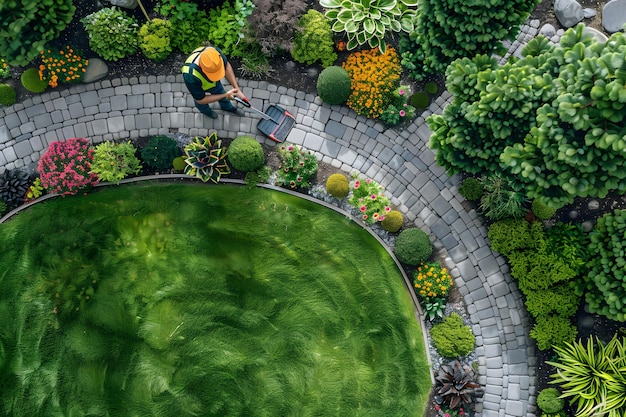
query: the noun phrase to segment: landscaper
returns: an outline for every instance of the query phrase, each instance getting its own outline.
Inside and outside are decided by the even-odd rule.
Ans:
[[[187,59],[182,68],[183,78],[188,89],[195,100],[195,104],[199,111],[213,119],[217,118],[216,114],[211,108],[209,104],[218,101],[222,110],[241,116],[242,114],[231,102],[235,96],[245,99],[239,88],[231,65],[221,50],[215,47],[199,47]],[[232,89],[226,91],[221,81],[225,77]]]

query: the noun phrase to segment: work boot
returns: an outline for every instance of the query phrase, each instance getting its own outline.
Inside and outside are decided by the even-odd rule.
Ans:
[[[236,108],[231,109],[233,110],[224,110],[226,111],[237,116],[242,117],[244,115],[243,112]]]
[[[218,115],[213,111],[209,112],[211,113],[202,113],[204,114],[212,119],[217,119],[218,117]]]

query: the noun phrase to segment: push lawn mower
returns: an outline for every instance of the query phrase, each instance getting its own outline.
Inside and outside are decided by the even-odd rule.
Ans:
[[[263,119],[258,122],[257,126],[258,130],[274,141],[281,143],[285,141],[295,123],[295,117],[285,109],[277,105],[270,105],[266,112],[264,112],[253,107],[248,100],[235,97],[235,101],[239,102],[247,108],[261,115]]]

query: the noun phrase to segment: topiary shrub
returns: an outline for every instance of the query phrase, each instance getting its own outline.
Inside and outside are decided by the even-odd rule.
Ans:
[[[233,140],[228,149],[228,160],[232,167],[238,171],[247,172],[255,171],[263,166],[265,162],[265,158],[262,146],[257,140],[249,136],[239,136]]]
[[[475,339],[470,327],[465,325],[461,317],[457,313],[453,313],[442,322],[435,324],[430,331],[430,335],[435,348],[440,355],[445,358],[455,358],[467,355],[473,351],[475,346]]]
[[[479,201],[483,194],[483,185],[481,181],[477,178],[473,177],[469,177],[464,180],[459,187],[459,192],[466,200],[471,201]]]
[[[172,165],[173,169],[178,172],[182,172],[185,168],[186,164],[184,156],[179,156],[173,159]]]
[[[427,84],[426,82],[424,89],[425,87],[426,92],[433,95],[437,93],[438,91],[438,87],[436,83],[432,82],[428,82]]]
[[[384,219],[382,220],[381,225],[383,229],[391,233],[395,233],[399,231],[403,224],[403,217],[402,213],[396,210],[392,210],[386,214]]]
[[[116,61],[129,55],[136,53],[138,44],[137,31],[138,33],[138,24],[136,19],[125,12],[115,7],[103,8],[93,13],[88,15],[81,20],[89,36],[89,45],[94,52],[101,56],[104,60]]]
[[[317,81],[317,92],[322,101],[328,104],[334,105],[343,103],[347,100],[351,93],[351,82],[350,77],[347,71],[341,67],[337,66],[331,66],[324,69],[320,74]]]
[[[147,144],[141,149],[140,155],[145,164],[155,169],[164,170],[171,168],[173,159],[182,155],[182,151],[178,147],[176,141],[170,137],[157,135],[151,138]]]
[[[340,199],[344,198],[348,195],[349,191],[349,180],[345,175],[338,173],[329,176],[326,182],[325,188],[327,193],[335,197]]]
[[[41,80],[39,74],[38,70],[34,68],[29,68],[23,72],[20,79],[23,86],[29,91],[35,93],[41,93],[45,91],[48,86],[48,82],[45,80]]]
[[[553,414],[560,412],[564,407],[564,400],[558,397],[561,395],[557,388],[551,387],[541,390],[537,398],[537,405],[544,413]]]
[[[432,245],[428,236],[425,232],[418,228],[410,228],[402,231],[396,239],[394,249],[394,253],[400,262],[410,265],[418,265],[421,263],[425,262],[432,253]]]
[[[0,84],[0,105],[6,106],[10,106],[16,103],[16,93],[15,89],[11,86],[7,84]]]
[[[557,209],[550,207],[545,204],[539,199],[535,198],[532,202],[531,207],[532,212],[538,219],[545,220],[552,218],[556,213]]]
[[[414,93],[411,97],[411,105],[417,108],[422,110],[427,108],[429,103],[429,99],[427,94],[422,91]]]
[[[138,45],[143,54],[148,58],[157,62],[165,60],[171,53],[173,49],[171,45],[170,38],[171,23],[165,20],[155,18],[143,24],[139,30],[138,35]]]
[[[338,57],[334,49],[334,45],[332,31],[329,22],[323,14],[316,10],[311,9],[299,19],[298,26],[302,29],[295,34],[293,50],[292,48],[291,54],[295,61],[311,65],[319,60],[324,68],[332,66]]]

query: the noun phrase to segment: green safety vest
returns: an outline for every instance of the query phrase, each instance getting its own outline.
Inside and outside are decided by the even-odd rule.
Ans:
[[[216,82],[213,82],[207,79],[205,75],[201,72],[194,68],[192,68],[191,64],[194,63],[202,51],[206,50],[206,47],[200,47],[193,51],[191,55],[187,59],[184,64],[182,68],[182,74],[189,74],[202,81],[202,89],[206,91],[216,86]]]

